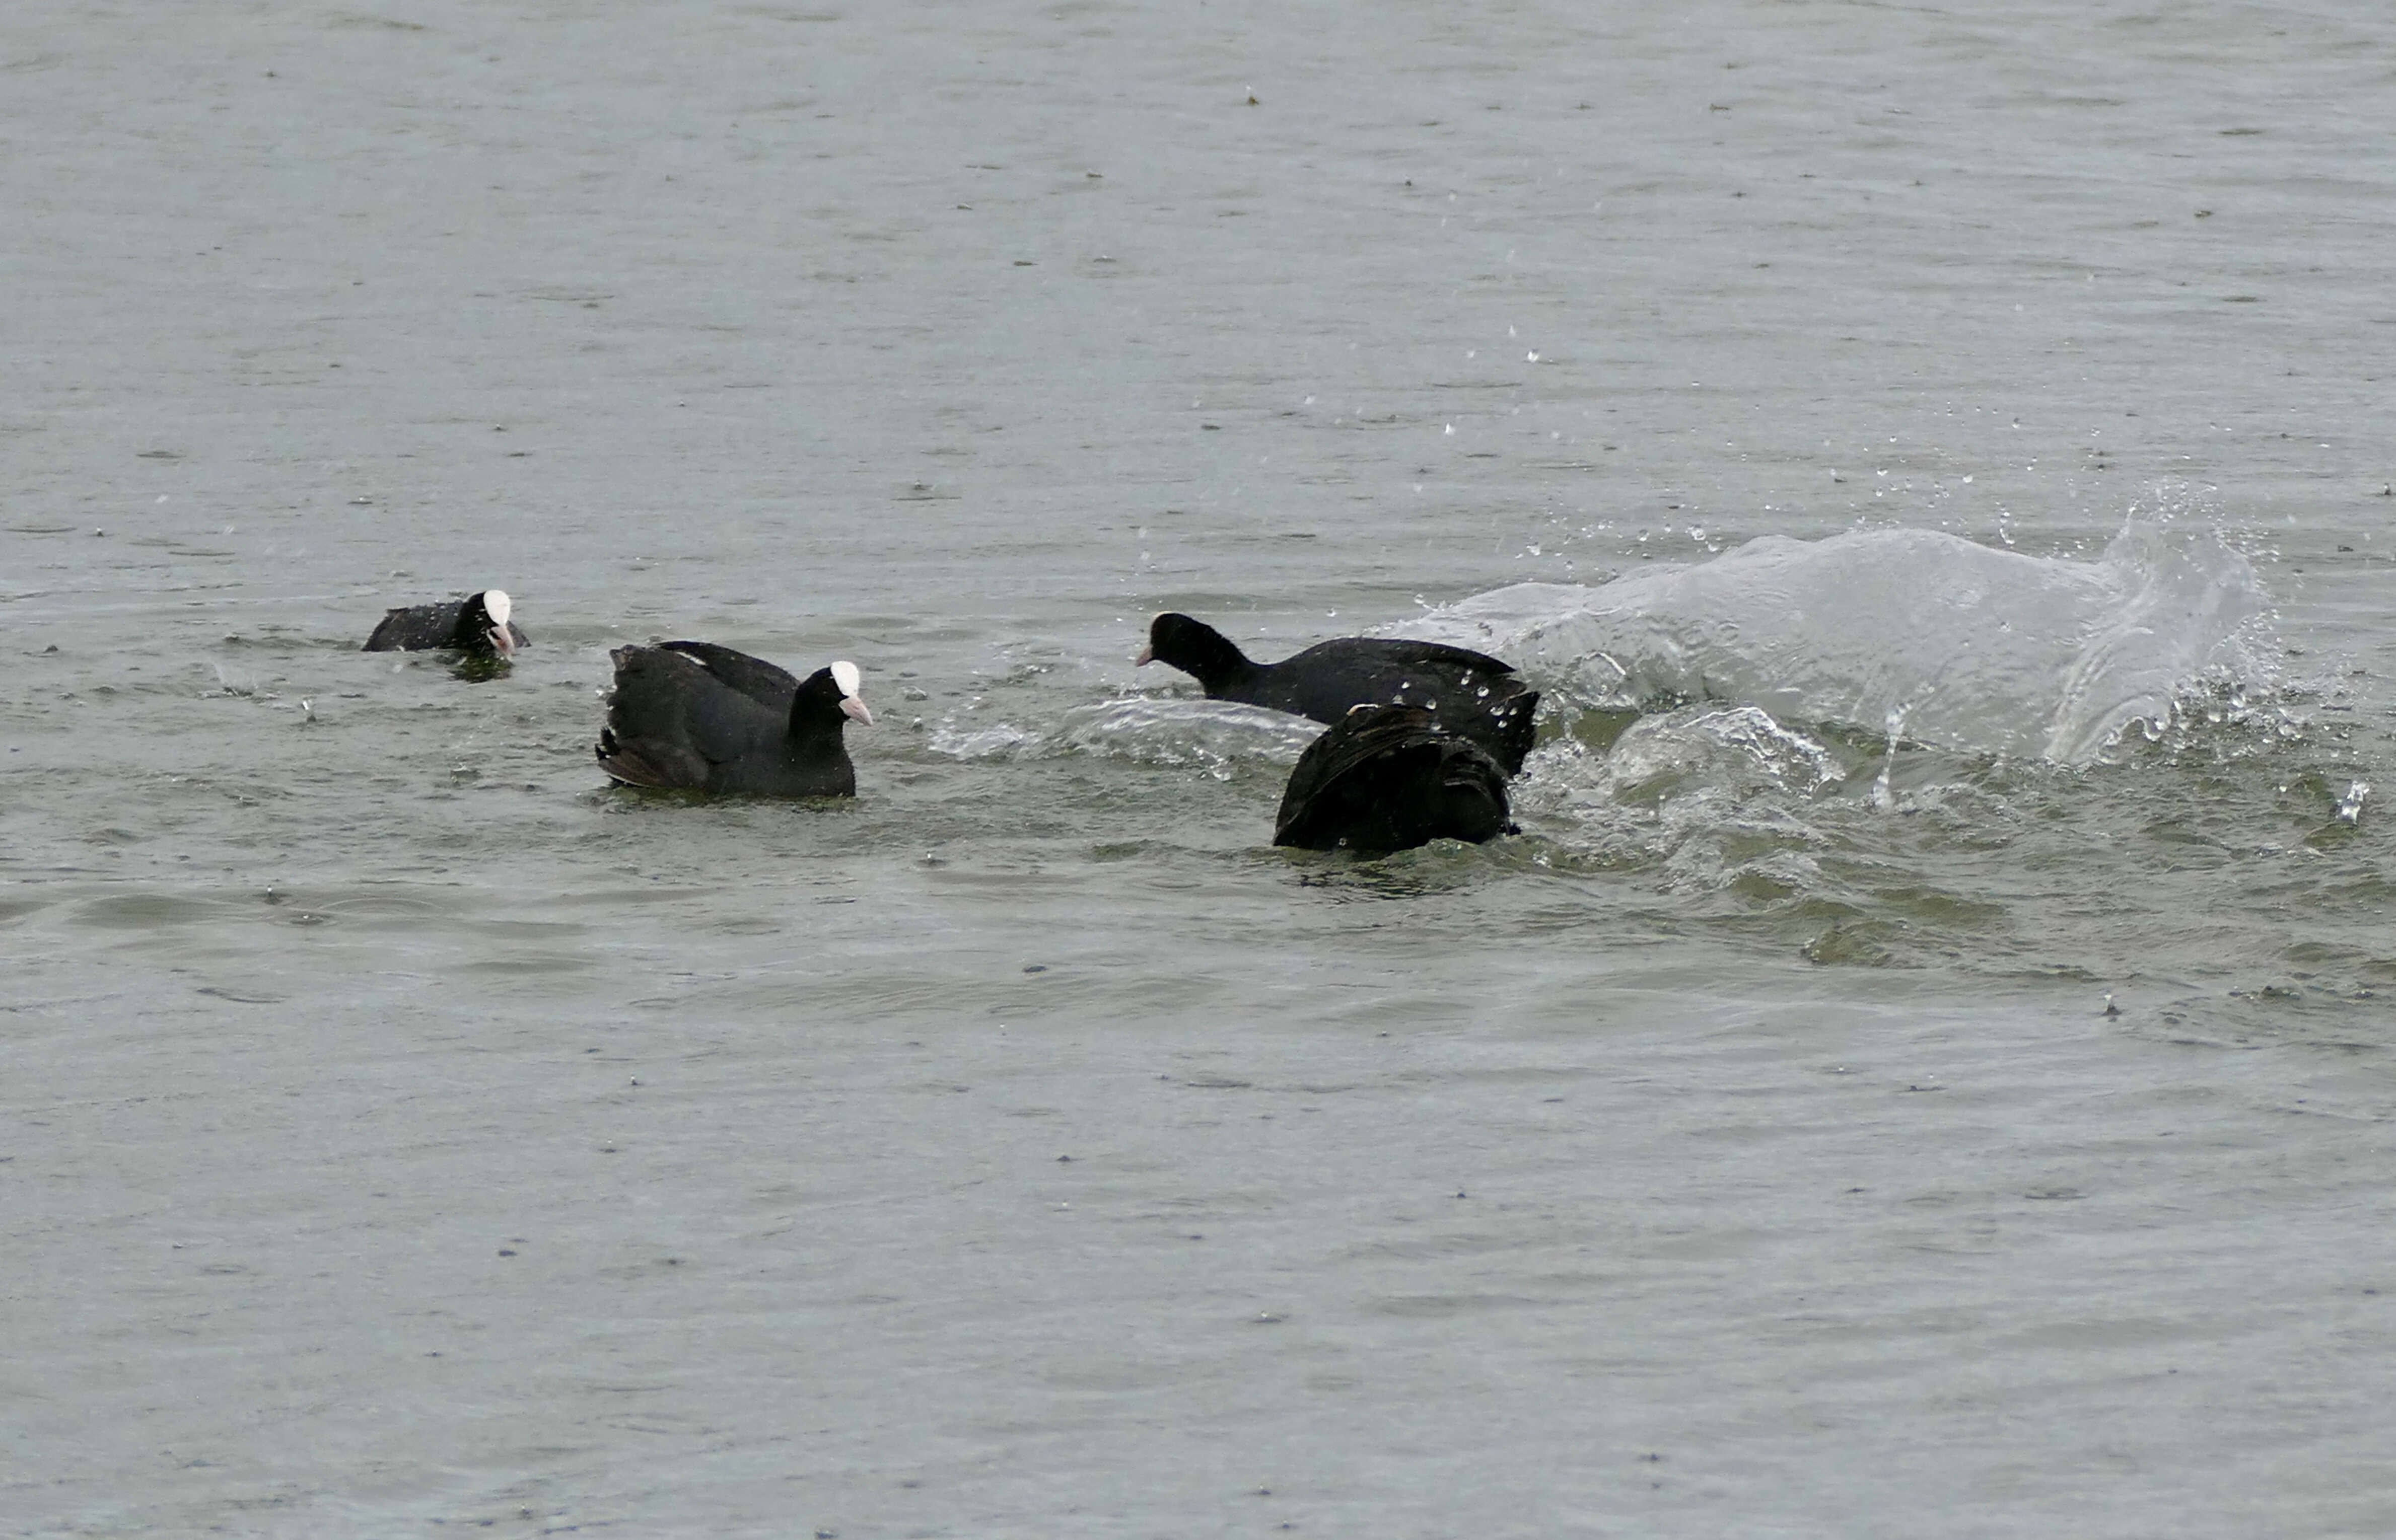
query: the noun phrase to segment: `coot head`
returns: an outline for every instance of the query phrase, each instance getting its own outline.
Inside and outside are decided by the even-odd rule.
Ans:
[[[516,645],[509,623],[512,603],[507,593],[499,590],[487,590],[471,596],[459,621],[460,644],[478,646],[485,644],[502,659],[512,657]]]
[[[1160,661],[1191,675],[1206,685],[1250,669],[1251,662],[1239,648],[1212,627],[1183,614],[1169,612],[1156,616],[1151,622],[1149,645],[1134,658],[1138,666]]]
[[[797,729],[805,718],[813,717],[837,726],[831,719],[834,714],[871,727],[873,720],[861,697],[861,673],[855,662],[841,660],[819,670],[802,684],[792,701],[792,728]]]

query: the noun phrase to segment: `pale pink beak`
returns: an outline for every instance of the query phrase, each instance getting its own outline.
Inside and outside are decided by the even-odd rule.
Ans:
[[[1136,656],[1133,660],[1136,666],[1145,666],[1154,661],[1154,655],[1151,647],[1144,646]]]
[[[503,623],[488,630],[486,633],[499,656],[504,659],[512,658],[516,646],[507,624]]]
[[[862,725],[870,726],[873,724],[872,714],[860,697],[851,696],[841,698],[840,709],[843,713]]]

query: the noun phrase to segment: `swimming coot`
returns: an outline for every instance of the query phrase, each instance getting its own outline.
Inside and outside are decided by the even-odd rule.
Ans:
[[[655,646],[624,646],[612,651],[616,681],[595,754],[603,769],[617,781],[639,787],[791,797],[855,795],[855,773],[842,739],[846,721],[871,725],[872,717],[859,697],[859,670],[852,661],[834,662],[802,682],[771,663],[719,644],[675,640]]]
[[[1487,655],[1441,644],[1400,639],[1345,638],[1321,643],[1275,664],[1256,663],[1212,627],[1185,615],[1165,612],[1152,620],[1149,646],[1135,658],[1138,664],[1161,661],[1195,677],[1208,697],[1278,710],[1337,724],[1357,704],[1407,705],[1435,712],[1451,730],[1478,743],[1511,775],[1517,774],[1533,742],[1537,695],[1515,675],[1511,666]]]
[[[1276,820],[1274,844],[1324,851],[1342,846],[1376,852],[1409,849],[1443,837],[1480,843],[1511,830],[1504,768],[1481,745],[1448,729],[1440,716],[1418,707],[1357,706],[1308,748],[1291,775]]]
[[[440,603],[390,609],[372,633],[362,650],[450,650],[505,658],[528,641],[524,632],[511,622],[512,602],[504,591],[494,589]]]

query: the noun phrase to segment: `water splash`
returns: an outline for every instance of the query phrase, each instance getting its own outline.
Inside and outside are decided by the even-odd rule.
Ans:
[[[1201,765],[1221,779],[1239,763],[1291,766],[1324,728],[1308,719],[1261,708],[1213,700],[1169,697],[1127,697],[1077,708],[1067,712],[1044,745],[1052,752],[1081,752],[1151,764]]]
[[[1065,711],[1053,727],[1034,733],[1006,724],[969,732],[944,723],[928,739],[933,750],[963,759],[1047,758],[1077,753],[1153,765],[1197,765],[1220,779],[1229,777],[1234,764],[1293,765],[1324,726],[1307,719],[1260,708],[1214,700],[1165,697],[1132,697],[1077,706]]]
[[[937,724],[928,736],[927,746],[936,752],[964,760],[985,760],[1009,758],[1035,735],[1004,722],[981,728],[963,728],[951,720]]]
[[[2168,722],[2176,697],[2212,670],[2246,667],[2240,635],[2267,607],[2255,570],[2212,529],[2131,524],[2095,562],[2017,554],[1931,530],[1857,530],[1816,542],[1764,536],[1705,564],[1647,570],[1599,587],[1521,583],[1481,594],[1404,624],[1404,633],[1498,651],[1566,707],[1641,710],[1662,700],[1724,700],[1760,707],[1782,724],[1835,724],[1878,733],[1899,712],[1908,739],[1943,748],[2032,756],[2076,766],[2095,760],[2132,724]]]
[[[1569,735],[1536,749],[1513,790],[1516,816],[1541,840],[1546,862],[1579,870],[1646,872],[1674,892],[1741,895],[1735,902],[1775,902],[1837,887],[1818,867],[1819,853],[1830,847],[1821,819],[1836,814],[1838,788],[1851,774],[1831,748],[1782,726],[1757,707],[1692,706],[1642,718],[1602,751]]]
[[[1614,802],[1653,803],[1671,793],[1692,786],[1754,787],[1809,794],[1841,780],[1844,773],[1827,747],[1785,727],[1759,708],[1702,706],[1644,718],[1623,732],[1604,759],[1596,782]]]
[[[1901,704],[1891,709],[1885,720],[1885,750],[1880,770],[1870,793],[1870,805],[1881,811],[1888,811],[1895,805],[1893,781],[1898,747],[1902,738],[1910,706]]]

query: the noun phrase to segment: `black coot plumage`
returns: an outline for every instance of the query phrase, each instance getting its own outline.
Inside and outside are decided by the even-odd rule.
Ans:
[[[524,632],[511,621],[512,602],[504,591],[489,590],[445,602],[390,609],[372,633],[362,650],[450,650],[505,658],[528,642]]]
[[[1517,774],[1533,743],[1537,694],[1518,678],[1511,665],[1484,654],[1436,643],[1395,639],[1345,638],[1317,644],[1276,664],[1257,663],[1212,627],[1180,613],[1165,613],[1151,622],[1150,643],[1137,662],[1161,661],[1195,677],[1209,697],[1265,707],[1338,724],[1358,704],[1407,705],[1435,712],[1451,730],[1481,744],[1511,775]]]
[[[775,665],[726,646],[676,640],[655,646],[626,646],[613,650],[615,684],[595,753],[603,769],[617,781],[640,787],[792,797],[854,796],[856,774],[842,739],[848,720],[870,725],[872,718],[859,697],[859,672],[851,661],[834,662],[802,682]]]
[[[1409,849],[1444,837],[1479,843],[1511,830],[1503,767],[1477,743],[1452,731],[1432,712],[1418,707],[1359,706],[1310,746],[1290,777],[1277,817],[1274,844],[1319,850],[1347,847],[1374,852]]]

